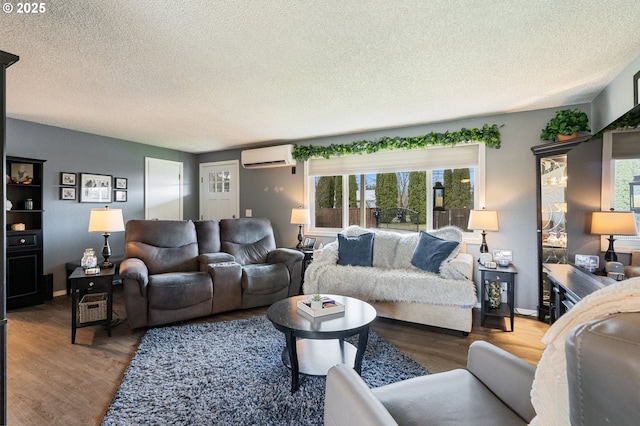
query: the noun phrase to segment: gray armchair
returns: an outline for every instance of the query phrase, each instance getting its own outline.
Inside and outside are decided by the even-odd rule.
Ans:
[[[573,329],[566,338],[566,349],[567,373],[571,424],[575,426],[617,425],[615,426],[637,425],[640,417],[640,312],[627,312],[611,315],[606,318],[585,323]]]
[[[326,426],[431,425],[527,425],[535,415],[530,399],[535,367],[509,353],[487,342],[477,341],[470,346],[467,369],[459,369],[410,379],[373,389],[369,388],[353,369],[343,364],[336,365],[329,370],[326,383],[324,421]]]

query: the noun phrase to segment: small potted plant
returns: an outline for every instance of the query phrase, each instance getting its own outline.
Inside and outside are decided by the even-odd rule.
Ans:
[[[540,134],[540,138],[544,140],[554,141],[555,140],[566,140],[576,138],[578,131],[590,131],[590,128],[588,124],[588,116],[577,108],[572,110],[569,109],[556,111],[556,116],[550,120]]]
[[[311,301],[311,308],[315,310],[323,309],[322,308],[322,303],[320,294],[317,293],[313,295]]]

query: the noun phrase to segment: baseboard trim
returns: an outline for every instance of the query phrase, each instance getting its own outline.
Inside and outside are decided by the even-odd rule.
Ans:
[[[57,290],[59,291],[54,291],[53,296],[54,297],[65,296],[67,295],[67,291],[65,290]]]
[[[529,309],[515,308],[515,312],[520,315],[527,316],[537,317],[538,315],[538,311]]]

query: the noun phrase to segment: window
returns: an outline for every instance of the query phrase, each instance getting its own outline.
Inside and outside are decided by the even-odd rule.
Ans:
[[[343,198],[343,180],[342,176],[316,176],[314,180],[314,191],[315,197],[314,202],[309,204],[314,205],[314,209],[311,209],[312,215],[312,223],[318,228],[343,228],[343,216],[342,212]]]
[[[311,208],[311,224],[307,232],[319,235],[332,235],[350,224],[370,228],[387,228],[411,231],[439,228],[448,225],[455,225],[463,229],[467,226],[469,210],[484,204],[484,145],[474,143],[445,148],[441,147],[407,151],[391,151],[365,155],[355,155],[325,159],[311,159],[306,163],[307,191],[308,204]],[[433,189],[437,182],[444,187],[444,209],[434,209]]]
[[[617,211],[630,211],[630,184],[636,176],[640,176],[640,132],[636,130],[625,131],[618,131],[606,132],[603,137],[601,210],[605,211],[613,208]],[[616,252],[629,253],[633,250],[640,250],[640,236],[615,236],[616,241],[615,248]],[[606,251],[608,247],[608,240],[606,235],[601,237],[601,250]],[[636,219],[636,225],[640,230],[640,210],[634,212]]]

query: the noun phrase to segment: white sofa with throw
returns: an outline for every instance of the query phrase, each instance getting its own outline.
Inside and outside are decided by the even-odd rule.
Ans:
[[[472,330],[472,309],[477,303],[476,287],[473,281],[473,256],[464,252],[463,233],[459,228],[451,226],[432,231],[417,233],[402,233],[350,226],[339,233],[337,240],[326,245],[322,250],[316,251],[313,261],[306,270],[304,281],[304,294],[336,294],[354,297],[372,303],[378,312],[378,316],[460,331],[466,334]],[[363,242],[357,239],[373,240],[370,254],[368,241]],[[368,266],[358,266],[363,263]]]

